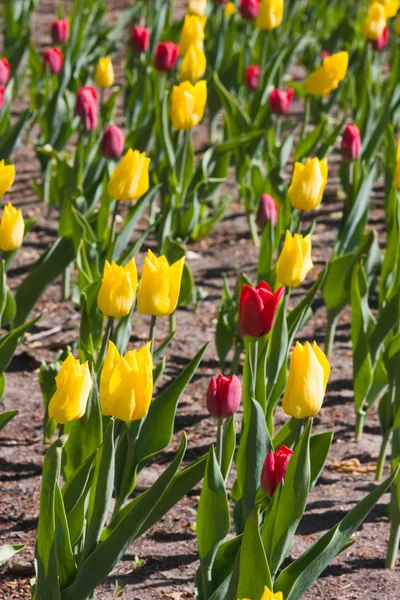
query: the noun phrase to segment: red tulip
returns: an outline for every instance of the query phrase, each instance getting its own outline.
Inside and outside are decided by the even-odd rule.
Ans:
[[[266,495],[271,497],[274,493],[282,480],[285,477],[288,463],[293,453],[293,451],[285,446],[283,444],[276,452],[270,451],[265,459],[261,475],[261,486]]]
[[[324,50],[322,50],[320,54],[322,59],[324,59],[330,56],[330,53],[328,51]]]
[[[241,290],[239,302],[239,324],[242,335],[259,338],[268,333],[272,327],[279,302],[284,292],[284,287],[282,286],[273,293],[270,287],[266,282],[262,281],[255,287],[244,284]]]
[[[357,125],[347,125],[343,133],[341,147],[341,152],[343,156],[349,160],[355,160],[360,155],[362,146],[360,133]]]
[[[155,66],[156,70],[163,72],[168,72],[175,68],[176,63],[178,59],[179,53],[179,49],[177,45],[172,42],[168,41],[163,43],[158,43],[156,50],[154,66]]]
[[[54,20],[51,24],[51,36],[54,44],[63,44],[68,40],[69,36],[69,21],[66,17],[65,19],[58,19]]]
[[[11,72],[10,66],[8,60],[5,58],[0,58],[0,85],[6,86],[10,78]]]
[[[115,125],[110,125],[105,128],[102,140],[100,150],[101,148],[101,155],[105,158],[111,160],[117,160],[122,154],[124,147],[125,141],[125,137],[123,132],[120,128]]]
[[[1,85],[0,86],[0,112],[2,109],[4,104],[5,96],[5,87]]]
[[[241,0],[240,3],[239,10],[242,17],[247,20],[252,20],[256,19],[259,13],[259,0]]]
[[[256,218],[256,222],[260,228],[264,228],[268,222],[271,222],[272,226],[275,227],[277,222],[278,216],[278,205],[272,196],[268,194],[262,194],[260,199],[259,206]]]
[[[260,66],[256,65],[252,65],[254,66],[248,66],[246,69],[245,73],[245,77],[246,83],[248,88],[253,91],[257,89],[258,88],[260,73]]]
[[[44,52],[44,56],[43,61],[45,66],[49,68],[50,72],[53,74],[57,74],[61,71],[63,64],[63,55],[61,51],[58,47],[54,47],[49,49]]]
[[[280,89],[273,89],[269,97],[269,102],[270,108],[272,113],[280,115],[286,114],[289,112],[294,92],[294,88],[289,88],[288,90]]]
[[[237,411],[241,401],[242,390],[240,381],[235,374],[228,378],[219,373],[216,379],[212,377],[209,384],[207,392],[207,408],[210,414],[217,418],[225,418],[231,416]]]
[[[134,51],[138,53],[142,53],[146,52],[149,48],[150,40],[150,31],[148,28],[136,25],[131,29],[131,43]]]
[[[387,46],[388,42],[389,31],[388,27],[385,27],[380,36],[375,40],[371,41],[373,49],[377,51],[381,51],[382,50]]]
[[[98,102],[97,91],[93,86],[80,87],[77,92],[76,109],[77,114],[81,117],[81,121],[86,131],[90,131],[96,129],[98,122]]]

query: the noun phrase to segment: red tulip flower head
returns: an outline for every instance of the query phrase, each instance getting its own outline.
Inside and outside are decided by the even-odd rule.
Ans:
[[[58,19],[54,20],[51,24],[51,35],[53,43],[58,44],[63,44],[68,40],[69,36],[69,21],[66,17],[66,19]]]
[[[52,74],[57,74],[61,71],[63,64],[63,55],[61,51],[58,47],[54,47],[49,49],[44,52],[44,56],[43,61],[45,66],[49,69]]]
[[[330,53],[326,50],[322,50],[320,54],[322,59],[324,59],[330,56]]]
[[[259,13],[260,7],[259,0],[241,0],[239,8],[240,13],[243,19],[252,20],[256,19]]]
[[[280,89],[274,89],[271,93],[269,97],[269,103],[271,112],[275,114],[280,115],[286,114],[289,112],[294,92],[294,88],[289,88],[288,90]]]
[[[90,131],[97,128],[98,120],[98,102],[97,91],[93,86],[80,87],[77,92],[76,109],[77,114],[81,117],[81,121],[86,131]]]
[[[266,495],[270,497],[273,495],[280,483],[285,477],[288,463],[293,453],[293,451],[285,446],[283,444],[276,452],[270,451],[265,459],[261,475],[261,486]]]
[[[228,378],[219,373],[216,379],[212,377],[209,384],[207,392],[207,408],[210,414],[217,418],[226,418],[232,415],[237,411],[241,401],[242,390],[240,381],[235,374]]]
[[[270,287],[266,282],[263,281],[254,287],[244,284],[241,290],[239,302],[239,324],[242,335],[259,338],[265,335],[271,330],[279,302],[285,289],[282,285],[274,294]]]
[[[343,133],[341,147],[341,152],[343,156],[349,160],[355,160],[360,155],[362,146],[360,133],[358,127],[355,125],[347,125]]]
[[[387,26],[383,29],[383,30],[379,37],[375,40],[371,40],[372,46],[374,50],[379,51],[383,50],[387,45],[388,44],[389,30]]]
[[[102,156],[109,160],[117,160],[122,154],[124,148],[125,142],[125,137],[123,131],[116,125],[113,124],[106,127],[103,136],[100,148]]]
[[[272,226],[275,227],[277,223],[278,215],[278,205],[272,196],[268,194],[262,194],[260,201],[258,210],[256,218],[257,223],[260,228],[264,228],[268,222],[271,222]]]
[[[246,84],[249,89],[253,91],[254,91],[258,88],[260,73],[260,66],[256,65],[252,65],[254,66],[249,66],[246,68],[245,75]]]
[[[2,109],[4,104],[5,96],[5,87],[1,85],[0,86],[0,112]]]
[[[131,42],[133,50],[138,53],[143,53],[148,51],[150,42],[150,31],[148,28],[136,25],[132,28],[131,35]]]
[[[168,41],[163,43],[158,43],[156,50],[155,57],[154,65],[157,70],[163,72],[168,72],[174,69],[178,59],[179,55],[179,49],[177,45],[172,42]]]
[[[0,85],[6,86],[10,78],[11,73],[11,69],[8,60],[5,58],[0,58]]]

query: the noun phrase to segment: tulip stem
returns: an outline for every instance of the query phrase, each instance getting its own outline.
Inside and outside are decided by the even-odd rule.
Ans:
[[[222,466],[222,455],[223,427],[223,419],[222,417],[218,417],[217,426],[217,435],[216,448],[217,462],[221,469]]]
[[[306,96],[305,102],[304,117],[301,132],[300,139],[301,141],[305,137],[310,115],[310,105],[311,101],[310,96]]]
[[[376,470],[375,477],[375,481],[379,482],[381,478],[385,464],[388,446],[390,441],[391,435],[391,429],[389,429],[384,435],[382,439]]]
[[[119,202],[115,201],[111,221],[110,242],[110,247],[111,249],[115,239],[116,221],[118,213],[118,203]],[[109,258],[112,259],[112,256]]]
[[[191,133],[190,129],[184,131],[184,144],[182,152],[182,159],[180,173],[180,198],[181,196],[180,204],[183,204],[184,189],[186,164]]]
[[[327,329],[325,339],[325,353],[328,358],[331,355],[334,343],[335,336],[338,319],[340,313],[335,312],[331,311],[328,311],[328,316]]]
[[[98,358],[97,365],[97,371],[99,371],[103,361],[106,352],[107,346],[109,340],[112,336],[113,330],[113,325],[114,321],[113,317],[108,317],[104,334],[100,351]]]
[[[153,357],[154,349],[155,332],[156,322],[156,318],[158,318],[154,315],[152,315],[150,325],[149,336],[149,340],[151,344],[150,350]]]
[[[71,268],[69,264],[63,271],[62,276],[62,300],[66,300],[69,299],[70,295],[70,278]]]
[[[257,249],[260,245],[260,241],[259,236],[257,230],[255,217],[254,213],[248,213],[248,220],[251,238],[254,245]]]
[[[356,425],[355,432],[357,441],[358,440],[362,437],[366,418],[366,415],[364,414],[357,413],[356,416]]]
[[[174,311],[169,317],[169,331],[170,335],[171,335],[176,332],[176,314]]]
[[[257,371],[258,359],[258,339],[254,339],[253,342],[249,344],[250,358],[250,363],[252,374],[252,389],[251,393],[253,398],[255,398],[256,392]],[[251,352],[251,348],[254,350]]]
[[[296,446],[299,441],[304,431],[305,426],[308,420],[309,419],[305,418],[303,419],[298,419],[297,422],[297,428],[295,444]]]

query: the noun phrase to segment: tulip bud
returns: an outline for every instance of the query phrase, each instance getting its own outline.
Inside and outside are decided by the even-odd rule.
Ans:
[[[128,352],[122,357],[113,343],[109,340],[107,353],[101,375],[100,384],[100,402],[103,414],[113,416],[127,423],[141,419],[147,414],[151,400],[153,388],[153,367],[150,342],[138,351],[134,350]]]
[[[322,405],[328,380],[330,373],[330,365],[325,355],[315,342],[311,345],[307,342],[303,347],[298,341],[292,353],[287,384],[282,403],[283,411],[288,415],[300,419],[315,416],[319,411]]]
[[[341,147],[341,152],[343,157],[349,160],[353,160],[357,159],[361,152],[362,145],[360,133],[357,125],[347,125],[343,133]]]
[[[302,210],[314,210],[321,202],[324,190],[327,182],[328,174],[328,170],[327,159],[320,160],[316,157],[312,159],[307,159],[305,165],[298,162],[295,163],[292,181],[288,191],[289,199],[293,207]]]
[[[179,49],[177,45],[172,42],[168,41],[167,42],[159,43],[156,48],[154,65],[156,70],[162,72],[168,72],[174,69],[179,56]]]
[[[272,328],[278,306],[284,292],[284,288],[280,287],[273,293],[270,287],[266,282],[262,281],[255,287],[244,284],[242,287],[239,300],[239,326],[242,335],[259,338],[267,334]]]
[[[61,71],[63,64],[63,55],[61,51],[58,47],[54,47],[45,51],[43,61],[45,66],[49,69],[52,74],[57,74]]]
[[[13,164],[5,165],[4,159],[0,161],[0,197],[4,195],[9,189],[13,184],[15,177],[15,168]]]
[[[333,54],[323,59],[322,66],[316,69],[304,82],[305,87],[308,94],[318,96],[325,96],[338,87],[339,83],[343,80],[346,75],[348,67],[348,52],[343,51],[338,53]]]
[[[162,317],[172,314],[176,308],[178,302],[180,291],[185,258],[183,257],[170,266],[165,256],[156,257],[149,249],[144,264],[138,291],[137,309],[139,313]]]
[[[106,88],[111,87],[114,83],[115,79],[113,67],[111,59],[108,55],[107,57],[101,58],[98,63],[95,74],[95,82],[98,86],[102,88]]]
[[[369,7],[366,19],[364,26],[364,37],[368,40],[377,40],[381,37],[386,26],[386,21],[385,8],[381,3],[377,2],[373,2]]]
[[[395,184],[398,189],[400,189],[400,140],[398,141],[397,150],[396,164],[395,177]],[[1,185],[1,169],[0,171],[0,187]],[[0,196],[2,195],[1,190],[0,188]],[[0,165],[1,167],[1,162]]]
[[[0,250],[4,252],[14,251],[21,246],[23,239],[25,226],[21,210],[15,208],[10,202],[4,207],[0,225]]]
[[[235,374],[228,378],[219,373],[216,379],[212,377],[209,384],[207,392],[207,409],[212,416],[216,418],[226,418],[233,415],[238,409],[241,401],[242,389],[240,381]]]
[[[386,26],[380,36],[375,40],[371,40],[371,44],[374,50],[379,51],[383,50],[387,45],[388,43],[389,30],[387,26]]]
[[[284,0],[260,0],[260,8],[256,24],[257,27],[263,30],[272,30],[276,28],[281,24],[283,15],[284,5]]]
[[[179,41],[179,52],[181,56],[185,55],[192,44],[196,45],[201,50],[203,50],[203,41],[205,36],[204,32],[204,28],[206,21],[206,17],[194,15],[186,15],[184,21]]]
[[[87,132],[97,128],[98,120],[98,100],[96,88],[89,86],[78,88],[76,103],[76,112],[81,118],[81,122]]]
[[[310,234],[304,237],[295,233],[293,237],[287,229],[284,245],[276,265],[276,273],[278,281],[289,287],[297,287],[305,278],[307,274],[313,267],[311,255],[311,239]]]
[[[172,91],[171,108],[171,118],[174,130],[185,130],[190,129],[197,125],[203,118],[207,97],[207,86],[206,81],[202,80],[193,85],[188,81],[183,82],[178,86],[174,86]]]
[[[6,86],[10,78],[11,73],[11,69],[8,60],[5,58],[0,58],[0,85]]]
[[[67,358],[63,363],[55,379],[56,383],[56,390],[49,403],[48,410],[50,418],[55,420],[61,424],[80,419],[85,414],[87,402],[92,386],[92,381],[88,361],[81,365],[78,359],[76,361],[70,353]]]
[[[245,75],[245,79],[247,87],[251,90],[254,91],[258,88],[259,83],[260,71],[260,66],[258,65],[252,65],[254,66],[249,66],[246,68]]]
[[[138,199],[148,191],[149,187],[149,170],[150,158],[146,157],[145,153],[141,153],[136,150],[129,149],[128,151],[118,164],[112,173],[108,185],[108,192],[111,197],[119,201],[133,201]]]
[[[275,89],[270,93],[269,100],[269,104],[271,112],[275,114],[280,115],[286,114],[289,112],[294,92],[294,88],[290,88],[287,90],[279,89]]]
[[[187,80],[194,83],[203,76],[206,70],[206,57],[202,50],[201,50],[194,45],[191,45],[188,51],[185,55],[183,59],[180,67],[179,72],[181,79],[185,81]]]
[[[97,300],[98,307],[105,316],[119,319],[129,314],[134,301],[137,287],[137,273],[135,261],[133,257],[124,268],[114,262],[110,264],[107,260],[105,263],[102,281]]]
[[[115,125],[109,125],[105,129],[101,144],[100,150],[103,157],[109,160],[117,160],[121,155],[123,151],[125,142],[125,137],[123,132],[120,128]]]
[[[261,477],[261,486],[264,492],[267,496],[272,497],[281,482],[285,477],[288,463],[293,453],[294,452],[283,444],[276,452],[270,450],[264,461]]]
[[[259,13],[260,7],[259,0],[240,0],[239,10],[241,15],[243,19],[248,20],[252,20],[256,19]]]
[[[271,222],[273,228],[276,226],[278,217],[278,205],[272,196],[268,194],[262,194],[260,200],[257,214],[256,219],[258,226],[262,229],[266,226],[268,222]]]
[[[188,13],[191,15],[203,16],[203,18],[206,14],[207,8],[207,0],[189,0],[188,7]]]
[[[148,51],[150,43],[150,31],[148,28],[136,25],[131,29],[131,44],[134,51],[138,53],[143,53]]]
[[[234,3],[235,2],[228,2],[225,4],[224,15],[224,16],[228,18],[233,15],[236,14],[237,11],[236,6]]]
[[[63,44],[68,40],[69,36],[69,21],[66,17],[65,19],[60,19],[54,20],[51,24],[51,35],[53,43],[57,44]]]
[[[2,109],[4,104],[5,98],[5,87],[1,85],[0,86],[0,112]]]

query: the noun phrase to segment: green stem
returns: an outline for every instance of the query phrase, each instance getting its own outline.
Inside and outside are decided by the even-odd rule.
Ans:
[[[154,315],[152,315],[151,318],[149,333],[149,340],[151,344],[150,350],[152,355],[153,355],[154,347],[155,334],[156,320],[157,317]]]
[[[363,434],[364,427],[366,418],[366,414],[357,413],[356,416],[356,425],[355,432],[356,438],[357,440],[361,438]]]
[[[389,429],[384,435],[382,439],[376,470],[375,477],[375,481],[380,481],[383,471],[385,463],[388,447],[390,441],[391,435],[391,429]]]
[[[113,244],[115,239],[116,225],[116,221],[118,213],[118,201],[115,201],[111,220],[110,241],[110,248],[111,248]]]
[[[334,343],[335,336],[337,324],[339,317],[340,313],[328,311],[328,316],[327,329],[325,339],[325,353],[328,358],[331,355]]]
[[[182,154],[182,159],[180,173],[180,177],[179,181],[180,183],[180,188],[181,204],[184,197],[184,188],[185,170],[188,152],[189,144],[191,136],[191,130],[189,129],[184,131],[184,144]]]
[[[308,420],[309,419],[306,418],[302,419],[298,419],[297,422],[297,429],[295,442],[296,446],[302,435],[306,424]]]
[[[307,127],[308,125],[310,114],[310,110],[311,100],[310,96],[306,96],[305,102],[305,106],[304,117],[301,131],[300,140],[303,140],[305,136]]]
[[[275,146],[281,145],[281,131],[282,121],[282,117],[279,115],[276,120],[275,137]]]
[[[260,246],[260,242],[257,230],[255,215],[252,213],[248,213],[248,220],[251,238],[254,245],[254,246],[258,248]]]
[[[62,300],[68,300],[70,296],[70,282],[71,266],[69,265],[63,270],[62,277]]]
[[[258,339],[254,338],[253,342],[249,348],[253,345],[253,350],[251,358],[252,358],[252,397],[255,398],[256,394],[257,369],[258,361]]]
[[[218,464],[221,468],[222,464],[222,445],[223,439],[223,418],[218,416],[217,429],[216,454]]]
[[[262,49],[260,62],[261,72],[262,76],[264,73],[264,68],[267,58],[268,51],[269,33],[268,31],[264,31],[263,34]]]
[[[174,311],[173,313],[169,315],[169,332],[171,336],[176,330],[176,314]]]
[[[108,317],[104,334],[100,351],[98,358],[96,367],[98,372],[99,371],[105,356],[107,348],[108,340],[112,337],[113,329],[113,321],[114,323],[113,317]]]
[[[400,523],[398,519],[392,517],[390,533],[386,558],[385,565],[386,569],[395,569],[396,563],[400,541]],[[394,506],[392,501],[392,507],[396,512],[396,518],[397,516],[398,508]],[[395,494],[396,499],[398,494]],[[394,486],[397,484],[393,484]]]

